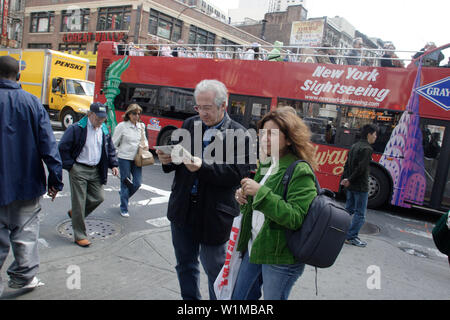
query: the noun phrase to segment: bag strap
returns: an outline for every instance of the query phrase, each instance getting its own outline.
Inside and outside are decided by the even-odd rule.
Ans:
[[[140,122],[139,121],[141,134],[140,147],[141,145],[144,149],[145,145],[144,129],[142,126],[142,123]]]
[[[287,169],[283,177],[282,182],[282,183],[284,187],[283,198],[285,201],[287,197],[288,185],[292,177],[294,171],[298,163],[299,163],[303,162],[308,164],[308,165],[311,169],[313,173],[316,187],[318,193],[320,192],[321,188],[318,181],[313,169],[309,163],[307,161],[303,160],[297,160],[291,164]]]
[[[282,183],[284,187],[283,198],[286,202],[288,187],[288,185],[292,177],[294,171],[298,163],[304,162],[308,164],[308,165],[311,169],[313,173],[317,191],[318,195],[321,189],[318,181],[313,169],[309,163],[307,161],[303,160],[297,160],[291,164],[286,171],[283,177],[282,182]],[[318,296],[317,272],[317,267],[315,267],[315,282],[316,296]],[[290,234],[291,232],[290,230],[286,229],[286,235]]]

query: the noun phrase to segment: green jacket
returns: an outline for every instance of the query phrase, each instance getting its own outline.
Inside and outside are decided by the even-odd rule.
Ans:
[[[344,170],[343,177],[348,179],[350,183],[348,190],[360,192],[368,192],[369,188],[369,182],[370,164],[372,157],[373,149],[369,143],[365,140],[361,140],[352,145],[349,153],[348,158],[344,166]]]
[[[287,202],[283,199],[284,187],[283,189],[282,179],[289,165],[297,159],[294,155],[288,154],[280,159],[278,171],[272,171],[272,174],[254,197],[249,196],[247,204],[241,206],[242,218],[241,231],[237,249],[238,251],[243,252],[247,251],[249,239],[251,238],[252,220],[253,210],[257,210],[263,213],[265,217],[265,221],[261,229],[253,243],[250,254],[250,262],[257,264],[293,264],[297,261],[287,246],[285,234],[285,228],[294,230],[299,229],[302,223],[312,201],[317,194],[314,179],[314,175],[309,166],[305,163],[298,164],[294,172],[288,187]],[[270,168],[271,162],[265,164],[261,164],[257,171],[254,179],[258,182],[262,180],[261,170]]]

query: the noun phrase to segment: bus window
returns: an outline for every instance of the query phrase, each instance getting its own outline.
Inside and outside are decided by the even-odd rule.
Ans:
[[[290,106],[294,108],[299,116],[302,118],[309,127],[312,133],[311,139],[314,143],[327,144],[334,144],[335,134],[336,119],[338,111],[338,106],[329,104],[323,104],[306,102],[287,99],[278,99],[278,107],[285,106]]]
[[[447,178],[445,183],[443,196],[442,199],[442,206],[447,207],[447,208],[450,207],[450,169],[448,169],[448,171]]]
[[[359,132],[362,127],[367,124],[375,124],[378,128],[377,140],[372,146],[375,152],[382,153],[384,152],[386,145],[389,140],[393,130],[397,124],[401,116],[401,113],[395,111],[371,109],[363,107],[352,107],[342,106],[340,109],[340,120],[336,132],[336,144],[343,146],[350,146],[355,142],[361,138]]]
[[[448,141],[448,127],[441,122],[440,124],[438,120],[426,119],[421,119],[421,128],[423,141],[424,163],[425,176],[426,180],[425,201],[430,202],[432,206],[450,207],[450,194],[449,167],[448,163],[449,159],[448,154]]]
[[[158,102],[159,109],[162,116],[179,119],[185,119],[189,117],[197,114],[198,113],[194,110],[195,102],[192,90],[183,89],[168,87],[162,87],[160,91]]]
[[[254,101],[251,101],[252,105],[251,115],[250,119],[249,128],[256,129],[258,121],[261,120],[264,115],[269,112],[270,106],[270,100],[261,99],[255,98]]]
[[[230,117],[247,128],[256,129],[258,121],[270,110],[271,98],[249,96],[230,94],[228,103],[228,107],[227,111]]]
[[[246,100],[244,99],[231,99],[231,104],[228,109],[228,112],[231,118],[232,119],[237,122],[244,125],[244,119],[246,107]]]
[[[120,93],[116,98],[114,102],[115,106],[118,110],[125,110],[132,103],[137,103],[143,108],[143,114],[151,116],[159,116],[183,120],[189,117],[197,114],[194,109],[195,102],[193,94],[193,90],[168,87],[147,86],[143,85],[121,83],[120,88]]]

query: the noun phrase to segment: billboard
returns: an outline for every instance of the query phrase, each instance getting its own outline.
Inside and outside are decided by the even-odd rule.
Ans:
[[[309,46],[319,46],[321,45],[324,32],[324,19],[308,21],[296,21],[292,23],[292,26],[290,40],[290,45]]]

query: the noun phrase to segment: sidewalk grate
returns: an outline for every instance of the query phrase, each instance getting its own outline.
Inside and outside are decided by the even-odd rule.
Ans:
[[[105,239],[113,237],[121,233],[121,227],[118,225],[108,221],[100,219],[86,219],[85,222],[86,228],[86,232],[89,239]],[[63,236],[69,238],[73,239],[73,232],[72,223],[70,220],[66,220],[66,221],[60,224],[57,228],[58,233]]]

